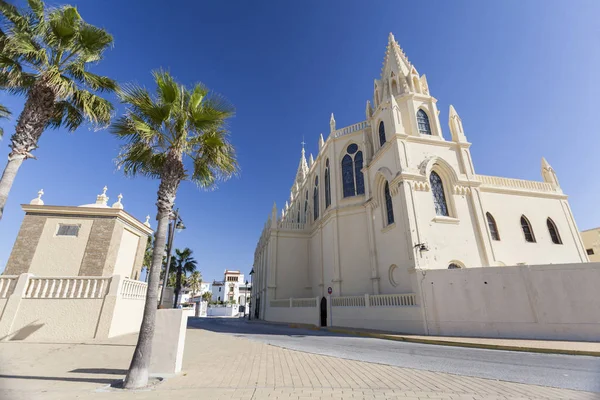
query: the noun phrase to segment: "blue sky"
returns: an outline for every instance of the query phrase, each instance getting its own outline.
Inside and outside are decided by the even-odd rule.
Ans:
[[[599,183],[595,177],[600,139],[598,120],[600,72],[600,1],[409,2],[389,1],[242,1],[184,2],[103,0],[99,1],[73,1],[86,21],[105,28],[115,36],[115,45],[93,72],[109,75],[118,81],[151,85],[150,70],[163,66],[186,85],[199,81],[226,96],[238,109],[230,125],[241,168],[241,176],[219,186],[217,191],[205,192],[188,183],[182,184],[176,201],[188,229],[176,237],[176,247],[188,246],[194,251],[205,280],[220,279],[225,268],[249,272],[257,239],[275,200],[280,208],[288,197],[298,163],[303,135],[308,153],[317,151],[319,133],[328,134],[330,113],[334,111],[338,128],[364,120],[365,101],[372,98],[373,79],[379,77],[389,31],[393,33],[420,74],[426,73],[432,95],[437,98],[444,135],[448,140],[447,109],[452,103],[461,116],[469,140],[477,173],[527,179],[540,180],[540,159],[544,155],[557,172],[563,190],[570,195],[570,203],[580,230],[600,226]],[[93,131],[85,127],[72,134],[60,130],[44,132],[34,160],[27,161],[21,168],[0,224],[0,271],[4,267],[23,217],[19,204],[29,202],[42,187],[46,205],[78,205],[92,202],[106,184],[111,204],[121,192],[126,210],[141,220],[148,214],[154,216],[158,181],[124,178],[113,164],[120,143],[106,131]],[[13,120],[0,122],[6,131],[0,151],[8,153],[7,144],[24,100],[0,93],[0,101],[15,113]]]

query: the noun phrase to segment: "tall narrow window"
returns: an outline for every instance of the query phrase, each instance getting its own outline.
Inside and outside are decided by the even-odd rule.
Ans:
[[[527,218],[523,215],[520,220],[521,225],[524,235],[526,241],[529,242],[534,243],[536,242],[534,234],[531,226],[530,223]]]
[[[354,144],[350,144],[347,148],[347,153],[342,160],[342,173],[343,193],[344,197],[349,197],[364,194],[364,179],[362,171],[363,163],[363,152],[358,150],[358,145]]]
[[[387,225],[390,225],[394,223],[393,206],[392,200],[391,196],[388,182],[386,180],[384,187],[384,193],[386,212],[387,221]]]
[[[436,215],[443,216],[449,216],[448,209],[446,201],[443,183],[439,175],[433,170],[430,175],[430,182],[434,203]]]
[[[330,184],[330,176],[329,159],[326,160],[325,177],[325,206],[326,210],[330,205],[331,203]]]
[[[496,222],[492,215],[488,212],[486,214],[487,221],[492,239],[492,240],[499,241],[500,239],[499,233]]]
[[[304,212],[304,222],[307,223],[308,221],[307,214],[308,210],[308,206],[309,194],[308,190],[306,190],[305,195]]]
[[[562,240],[561,239],[557,228],[555,224],[551,218],[547,218],[547,225],[551,238],[552,242],[555,244],[562,244]]]
[[[313,193],[313,205],[314,211],[313,209],[314,220],[316,221],[319,217],[319,189],[318,176],[316,176],[315,179],[315,183]]]
[[[381,121],[379,125],[379,136],[380,146],[383,146],[386,142],[386,138],[385,129],[383,121]]]
[[[419,133],[422,134],[431,135],[431,132],[429,119],[426,113],[421,108],[417,113],[417,118]]]

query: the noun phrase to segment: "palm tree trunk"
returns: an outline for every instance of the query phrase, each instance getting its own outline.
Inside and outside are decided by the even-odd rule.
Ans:
[[[55,96],[52,90],[42,85],[36,85],[30,91],[23,109],[19,117],[15,131],[11,138],[11,151],[8,157],[8,162],[0,180],[0,220],[1,220],[10,190],[14,182],[17,173],[23,161],[28,158],[32,158],[31,151],[35,150],[39,139],[53,115]]]
[[[15,156],[10,158],[0,179],[0,220],[2,219],[4,208],[8,198],[8,195],[12,186],[17,173],[22,163],[26,156]]]
[[[181,290],[181,289],[182,268],[180,264],[177,268],[175,291],[174,308],[177,308],[179,300],[179,294]]]
[[[167,154],[167,159],[161,177],[161,182],[159,186],[157,203],[158,215],[158,221],[154,245],[152,262],[147,290],[144,312],[138,340],[124,384],[125,389],[134,389],[143,387],[147,385],[152,352],[152,343],[154,335],[158,298],[160,275],[164,252],[166,247],[167,233],[170,218],[179,184],[184,176],[184,170],[180,155],[173,161],[173,154]],[[167,276],[163,282],[166,284]]]

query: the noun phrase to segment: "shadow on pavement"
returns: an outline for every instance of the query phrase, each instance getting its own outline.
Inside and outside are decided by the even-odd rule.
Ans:
[[[120,369],[98,368],[79,368],[69,371],[71,373],[79,373],[96,374],[125,375],[128,371],[124,369]]]
[[[117,379],[111,378],[92,378],[60,377],[38,376],[13,375],[0,374],[0,379],[4,378],[7,379],[13,379],[36,380],[61,381],[72,382],[83,382],[103,384],[112,384]]]

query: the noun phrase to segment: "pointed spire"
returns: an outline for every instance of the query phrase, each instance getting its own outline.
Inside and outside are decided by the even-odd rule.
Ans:
[[[324,145],[324,140],[323,135],[324,134],[320,133],[319,142],[319,151]]]
[[[150,219],[150,215],[147,215],[144,224],[146,226],[149,228],[151,228],[150,221],[149,223]]]
[[[314,163],[314,159],[312,153],[310,155],[309,162],[309,166],[312,166]]]
[[[544,157],[542,157],[541,164],[541,171],[544,182],[550,183],[559,189],[560,185],[557,176],[554,170]]]
[[[395,39],[394,35],[390,32],[388,36],[388,43],[384,60],[381,77],[382,81],[389,76],[389,71],[385,74],[383,73],[390,70],[399,76],[406,76],[410,75],[411,69],[414,68]]]
[[[333,133],[336,129],[336,123],[333,112],[332,114],[331,112],[330,123],[330,132]]]
[[[302,142],[301,158],[300,159],[294,184],[293,188],[297,183],[299,188],[300,185],[301,187],[302,181],[303,183],[308,173],[308,169],[309,169],[305,155],[304,142]]]
[[[43,189],[40,189],[40,191],[38,191],[38,197],[30,201],[30,204],[33,205],[44,205],[44,203],[42,199],[40,198],[42,197],[44,193]]]
[[[270,222],[271,220],[271,228],[276,228],[277,224],[277,207],[275,202],[274,201],[271,213]]]
[[[449,110],[449,121],[448,123],[452,138],[452,141],[457,142],[468,142],[464,132],[463,128],[462,121],[455,109],[451,104]]]
[[[373,111],[371,104],[369,100],[368,101],[367,99],[365,113],[367,121],[368,120],[372,117]]]
[[[119,194],[118,197],[118,201],[113,204],[112,207],[113,208],[123,209],[124,208],[122,203],[121,202],[122,198],[123,198],[122,194]]]

